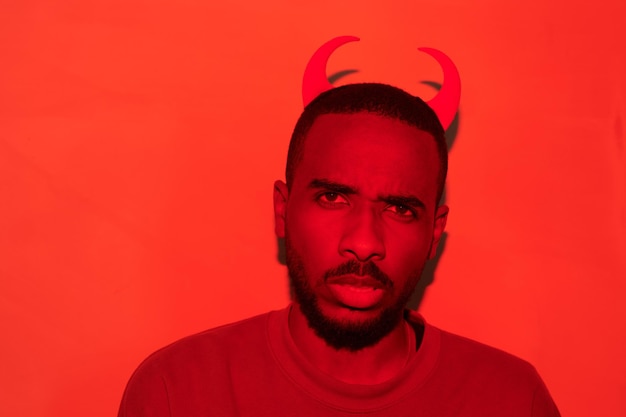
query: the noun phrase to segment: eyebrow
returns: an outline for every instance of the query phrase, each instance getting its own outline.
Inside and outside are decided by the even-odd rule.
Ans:
[[[379,195],[378,200],[387,203],[387,204],[401,206],[425,209],[425,204],[418,198],[414,196],[410,195],[405,196],[393,195]]]
[[[346,195],[351,195],[358,194],[358,189],[348,185],[325,179],[313,179],[310,183],[308,187],[312,189],[324,189],[333,192],[340,193]],[[425,205],[418,197],[411,195],[400,195],[387,194],[383,195],[379,195],[376,200],[384,202],[388,204],[406,206],[417,208],[425,209]]]
[[[325,189],[334,192],[349,195],[357,194],[357,189],[353,187],[347,185],[324,179],[314,179],[309,183],[309,188],[316,189]]]

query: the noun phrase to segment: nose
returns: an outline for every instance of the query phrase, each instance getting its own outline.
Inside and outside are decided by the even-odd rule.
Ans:
[[[339,252],[342,256],[354,258],[359,261],[364,262],[371,260],[380,260],[384,259],[386,252],[383,234],[382,225],[376,212],[368,207],[363,207],[359,208],[355,207],[350,212],[346,214],[346,220],[339,244]]]

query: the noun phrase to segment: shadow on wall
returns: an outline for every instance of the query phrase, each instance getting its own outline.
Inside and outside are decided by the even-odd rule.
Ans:
[[[435,257],[427,262],[422,273],[422,276],[415,289],[407,305],[408,308],[415,310],[419,309],[426,291],[427,287],[433,283],[435,279],[435,272],[442,255],[445,250],[448,233],[445,231],[441,238],[439,246]],[[458,111],[454,119],[446,131],[446,140],[449,152],[450,152],[458,134],[460,111]],[[277,238],[277,259],[280,264],[286,265],[286,258],[284,242],[283,238]],[[333,83],[342,78],[359,71],[355,69],[348,69],[340,71],[328,76],[329,83]],[[433,81],[422,81],[422,84],[429,85],[437,90],[441,90],[441,84]],[[445,205],[447,187],[445,187],[440,203]],[[290,288],[290,294],[293,298],[293,294]]]
[[[415,289],[407,305],[411,309],[417,310],[421,304],[427,287],[433,283],[435,279],[435,272],[442,255],[445,250],[448,235],[445,231],[440,240],[437,252],[435,257],[427,262],[422,273],[422,276]],[[446,131],[446,140],[449,153],[450,152],[458,134],[460,111],[457,112],[452,122]],[[441,90],[441,84],[430,81],[422,81],[422,83],[431,86],[437,90]],[[446,200],[447,186],[444,189],[440,204],[445,204]]]

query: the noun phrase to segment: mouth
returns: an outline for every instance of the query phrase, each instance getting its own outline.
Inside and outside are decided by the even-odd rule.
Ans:
[[[370,276],[343,275],[338,277],[333,277],[327,280],[326,284],[334,297],[341,305],[350,309],[365,310],[374,308],[378,306],[382,300],[385,292],[383,284],[379,281]]]
[[[351,274],[345,275],[333,277],[330,278],[325,282],[329,285],[343,285],[358,288],[363,288],[382,289],[384,286],[380,281],[370,276],[361,276]]]

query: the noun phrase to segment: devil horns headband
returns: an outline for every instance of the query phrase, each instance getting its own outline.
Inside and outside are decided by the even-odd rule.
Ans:
[[[438,61],[443,71],[443,79],[442,86],[437,95],[427,103],[435,112],[444,128],[447,129],[452,122],[458,109],[460,98],[460,79],[458,71],[452,60],[439,50],[424,47],[417,49],[430,55]],[[305,106],[321,93],[334,87],[327,79],[326,70],[327,61],[332,53],[339,47],[346,43],[360,40],[353,36],[343,36],[334,38],[323,45],[315,52],[308,63],[304,73],[302,89],[303,102]]]

